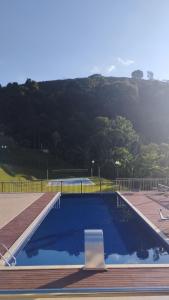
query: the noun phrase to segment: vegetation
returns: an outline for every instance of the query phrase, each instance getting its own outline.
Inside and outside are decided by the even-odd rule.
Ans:
[[[132,72],[132,78],[134,79],[138,79],[136,80],[141,79],[143,78],[143,72],[140,70],[136,70]]]
[[[46,178],[46,168],[91,168],[91,160],[95,161],[93,168],[95,176],[100,168],[102,176],[109,178],[121,177],[164,176],[169,176],[169,137],[168,133],[169,121],[169,82],[162,82],[154,79],[153,71],[148,71],[147,75],[149,80],[143,80],[143,73],[140,69],[132,72],[132,78],[125,78],[103,77],[99,73],[86,78],[50,81],[46,82],[36,82],[29,79],[22,86],[15,83],[10,83],[5,87],[0,87],[0,164],[3,166],[18,166],[32,171],[28,172],[28,178]],[[15,167],[15,172],[22,175],[25,171],[17,171]]]

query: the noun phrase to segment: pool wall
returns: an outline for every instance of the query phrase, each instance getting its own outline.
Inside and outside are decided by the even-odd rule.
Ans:
[[[9,251],[11,252],[6,252],[4,256],[5,260],[10,261],[11,259],[11,254],[14,255],[25,245],[32,236],[37,229],[48,214],[50,211],[60,199],[61,195],[61,194],[59,191],[52,199],[48,204],[34,220],[27,228],[22,234],[10,248]],[[0,266],[3,265],[5,265],[5,263],[3,259],[1,259],[0,262]]]

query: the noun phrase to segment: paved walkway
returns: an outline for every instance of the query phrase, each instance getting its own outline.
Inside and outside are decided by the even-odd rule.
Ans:
[[[0,193],[0,228],[2,228],[3,227],[18,215],[35,201],[43,195],[42,193]]]

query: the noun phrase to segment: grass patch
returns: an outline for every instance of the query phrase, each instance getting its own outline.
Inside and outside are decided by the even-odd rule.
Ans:
[[[52,192],[73,193],[86,193],[107,192],[112,192],[118,190],[118,186],[117,186],[110,181],[102,182],[95,183],[94,185],[64,185],[60,183],[60,185],[56,186],[52,186],[48,185],[48,181],[44,180],[35,180],[31,181],[25,180],[19,180],[21,181],[14,179],[16,180],[5,182],[0,182],[0,192]]]
[[[67,178],[74,177],[86,177],[93,181],[94,185],[71,185],[49,186],[47,180],[43,179],[47,177],[47,167],[51,170],[62,168],[66,168],[68,172],[71,168],[71,167],[53,157],[52,155],[48,155],[48,166],[46,159],[47,159],[46,154],[42,153],[38,151],[23,149],[13,149],[12,151],[8,149],[7,153],[3,153],[2,162],[0,166],[0,192],[58,192],[62,191],[64,193],[80,193],[105,192],[114,191],[118,189],[111,180],[103,178],[83,176],[73,174],[70,177],[67,172]],[[48,176],[58,179],[59,175],[51,172]]]

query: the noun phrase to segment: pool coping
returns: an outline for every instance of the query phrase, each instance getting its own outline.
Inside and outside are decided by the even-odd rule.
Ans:
[[[10,271],[33,270],[56,270],[77,269],[81,269],[85,271],[84,267],[86,266],[84,265],[50,265],[32,266],[10,266],[0,265],[0,271]],[[104,270],[113,269],[132,269],[139,268],[137,269],[148,268],[169,268],[169,264],[106,264],[106,269]]]
[[[88,297],[92,298],[97,299],[97,297],[108,298],[110,299],[111,296],[115,299],[114,297],[124,297],[125,295],[133,297],[148,296],[168,296],[169,290],[169,286],[163,287],[153,287],[151,288],[147,287],[141,288],[134,287],[117,288],[119,287],[113,288],[71,288],[56,289],[58,288],[52,289],[33,289],[17,290],[19,289],[13,290],[0,290],[0,299],[9,299],[8,297],[12,297],[11,299],[23,299],[24,296],[27,299],[35,299],[35,297],[47,299],[52,298],[57,299],[57,298],[61,299],[61,298],[65,299],[69,298],[74,299],[78,298],[79,299]]]
[[[43,209],[33,221],[24,231],[12,245],[9,249],[9,252],[6,252],[3,256],[6,261],[9,261],[12,257],[23,245],[25,243],[30,239],[33,234],[40,225],[49,212],[56,203],[58,201],[59,201],[61,194],[60,192],[59,192],[54,195],[54,196],[50,201]],[[1,271],[3,266],[5,269],[5,270],[10,267],[9,266],[5,266],[5,262],[1,257],[0,262],[0,267]],[[17,268],[15,265],[14,268]]]

